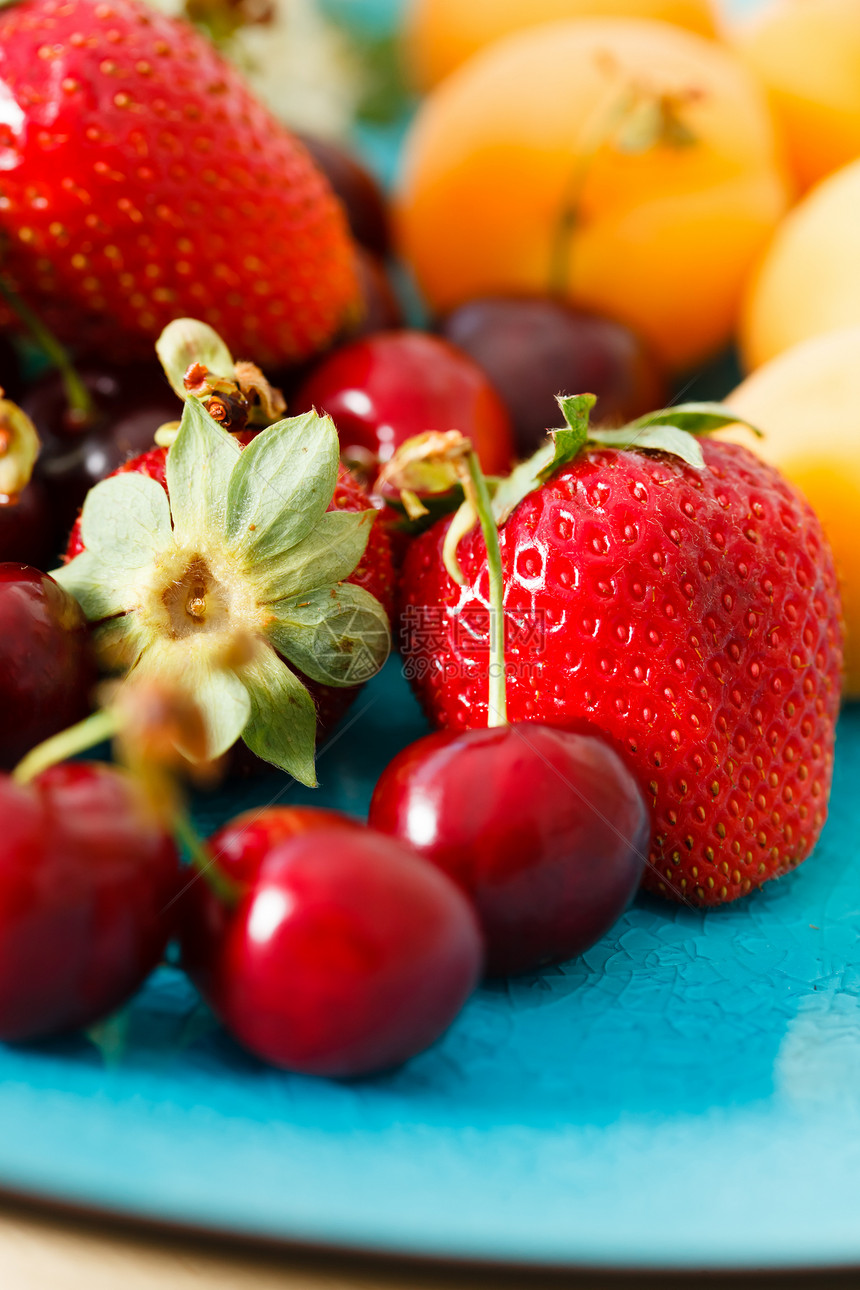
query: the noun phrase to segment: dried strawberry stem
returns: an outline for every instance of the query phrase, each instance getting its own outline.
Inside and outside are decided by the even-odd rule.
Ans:
[[[466,490],[472,494],[469,498],[477,512],[486,547],[490,596],[490,628],[488,694],[488,727],[507,725],[504,611],[504,587],[498,531],[486,482],[477,455],[471,450],[467,459],[470,487]]]
[[[95,409],[90,393],[74,366],[68,352],[38,317],[10,286],[7,280],[0,273],[0,294],[25,327],[36,345],[58,370],[62,379],[69,408],[79,425],[85,425],[94,419]]]

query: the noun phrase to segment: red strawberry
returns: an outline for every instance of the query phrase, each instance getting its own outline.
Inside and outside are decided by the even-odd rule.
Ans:
[[[379,601],[389,616],[393,613],[394,583],[390,541],[385,528],[378,520],[371,529],[365,553],[347,581],[364,589]],[[310,679],[301,672],[296,673],[312,694],[316,704],[319,724],[322,729],[329,728],[338,721],[357,694],[357,687],[346,688],[323,685]],[[344,466],[338,467],[338,479],[328,510],[361,511],[374,509],[365,490]],[[145,475],[155,480],[167,491],[166,468],[167,448],[157,447],[124,463],[110,478],[129,473]],[[68,564],[85,549],[81,534],[81,520],[79,516],[70,535],[64,562]],[[243,432],[236,437],[243,446],[256,437],[255,432]]]
[[[8,240],[3,270],[58,334],[108,350],[144,351],[169,320],[188,313],[215,324],[234,351],[274,364],[298,360],[326,345],[357,298],[353,248],[342,209],[302,145],[255,100],[239,76],[194,29],[130,0],[25,0],[0,15],[0,87],[5,105],[0,126],[0,224]]]
[[[572,727],[591,724],[612,737],[651,794],[655,817],[646,887],[700,906],[727,902],[796,866],[811,852],[824,823],[832,772],[834,731],[840,695],[841,625],[834,565],[819,522],[807,503],[773,470],[740,446],[705,441],[701,472],[669,455],[591,447],[518,502],[500,532],[505,588],[509,718]],[[403,567],[403,646],[407,670],[431,720],[439,726],[472,728],[487,723],[488,581],[484,541],[476,528],[460,541],[457,554],[466,582],[458,587],[443,567],[443,541],[450,521],[441,521],[414,542]]]

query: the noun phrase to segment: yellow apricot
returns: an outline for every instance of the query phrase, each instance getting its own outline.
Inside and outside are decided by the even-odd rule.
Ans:
[[[807,337],[860,323],[860,160],[838,171],[815,187],[790,213],[777,230],[770,247],[748,287],[743,312],[741,332],[741,347],[746,367],[751,370]]]
[[[480,48],[515,31],[545,22],[571,18],[618,16],[666,21],[710,38],[716,34],[716,20],[711,0],[412,0],[404,19],[403,50],[411,82],[420,90],[425,91],[435,85]]]
[[[860,512],[860,326],[810,338],[778,356],[752,374],[725,400],[731,409],[765,431],[765,438],[751,443],[749,433],[733,427],[719,436],[742,442],[774,465],[805,494],[820,518],[833,549],[841,586],[846,627],[846,694],[860,697],[860,543],[857,539],[857,523]]]
[[[774,111],[784,133],[789,161],[801,191],[860,155],[860,0],[777,0],[742,26],[736,34],[736,45],[742,57],[767,88]]]
[[[718,44],[668,24],[618,18],[573,20],[520,31],[480,51],[425,98],[405,145],[397,205],[400,246],[432,308],[443,311],[484,293],[554,294],[630,325],[669,368],[690,366],[725,344],[736,324],[744,282],[784,209],[788,199],[764,95],[737,58]]]

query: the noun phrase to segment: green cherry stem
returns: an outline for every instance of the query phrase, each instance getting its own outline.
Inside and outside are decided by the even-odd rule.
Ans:
[[[12,773],[12,779],[19,784],[26,784],[48,768],[88,750],[101,743],[114,737],[120,729],[120,718],[116,709],[106,708],[94,713],[72,726],[47,739],[28,752]]]
[[[34,343],[60,372],[70,410],[81,425],[86,425],[95,418],[95,409],[90,393],[74,366],[68,352],[39,318],[11,287],[4,276],[0,273],[0,295],[16,315],[29,333]]]
[[[106,707],[44,741],[28,752],[12,773],[12,780],[21,785],[26,785],[44,771],[57,764],[86,751],[101,743],[114,738],[122,729],[122,714],[117,707]],[[204,879],[219,898],[229,904],[235,904],[239,896],[238,888],[218,867],[217,862],[200,836],[183,806],[177,804],[169,813],[169,820],[174,836],[187,853],[191,867]]]
[[[487,483],[475,452],[471,451],[467,456],[469,498],[478,516],[486,547],[490,590],[490,633],[488,693],[488,727],[507,725],[504,604],[504,585],[498,532]]]
[[[220,868],[206,843],[200,836],[187,812],[181,808],[176,808],[172,820],[174,835],[187,854],[190,866],[206,882],[217,897],[229,906],[234,906],[239,900],[241,893],[239,888]]]

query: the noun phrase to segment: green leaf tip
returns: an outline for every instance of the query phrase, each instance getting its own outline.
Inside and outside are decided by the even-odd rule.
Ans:
[[[692,402],[658,410],[617,429],[590,426],[590,415],[596,400],[590,393],[576,396],[556,396],[565,421],[565,426],[550,432],[550,438],[526,461],[519,464],[508,477],[498,482],[493,495],[493,509],[497,524],[502,524],[522,499],[589,448],[609,447],[649,452],[660,452],[675,456],[694,469],[703,470],[706,465],[697,438],[733,424],[742,424],[761,438],[761,431],[720,403]]]
[[[557,402],[565,420],[565,427],[551,431],[553,450],[552,460],[541,468],[537,473],[537,478],[542,482],[551,476],[557,469],[571,461],[583,450],[589,440],[589,422],[591,412],[596,402],[596,396],[591,393],[574,396],[557,395]]]
[[[217,377],[232,380],[234,376],[234,362],[229,350],[218,334],[211,326],[199,320],[188,318],[174,319],[164,328],[155,345],[157,355],[172,388],[179,398],[185,400],[188,396],[185,380],[186,371],[195,364],[199,364]]]

